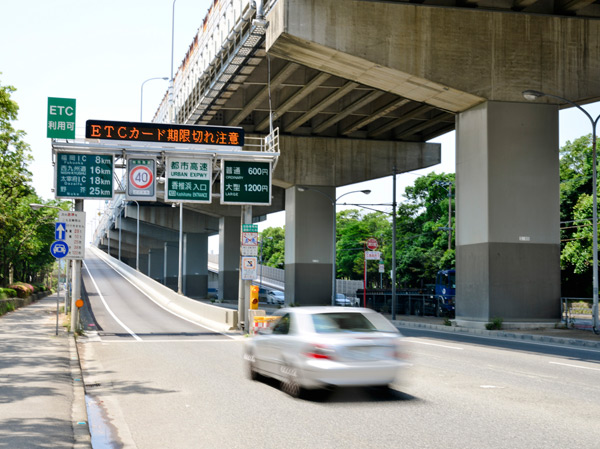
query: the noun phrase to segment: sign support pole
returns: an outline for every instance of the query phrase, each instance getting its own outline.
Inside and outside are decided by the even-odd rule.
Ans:
[[[183,294],[182,284],[183,264],[183,202],[180,202],[179,226],[179,249],[178,264],[179,262],[178,271],[178,292],[180,295]]]
[[[60,269],[61,261],[59,258],[57,261],[57,288],[56,309],[56,328],[55,335],[58,336],[59,320],[59,311],[60,289],[60,277],[61,271]]]
[[[250,292],[251,280],[244,280],[242,276],[242,271],[240,268],[239,275],[239,284],[238,307],[238,317],[239,325],[240,327],[242,322],[244,324],[242,329],[245,333],[250,331],[250,323],[247,322],[248,310],[250,307]],[[242,232],[244,224],[252,224],[252,206],[246,205],[241,205],[241,228],[240,237],[244,234]]]
[[[73,259],[73,286],[71,304],[71,325],[70,329],[73,334],[77,331],[79,322],[79,310],[75,303],[81,296],[81,271],[82,261],[78,259]],[[75,211],[83,211],[84,199],[75,199]]]

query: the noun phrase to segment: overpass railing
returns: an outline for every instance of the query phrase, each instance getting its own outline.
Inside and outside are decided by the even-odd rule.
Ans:
[[[176,123],[195,124],[208,109],[223,89],[247,62],[261,45],[264,39],[266,24],[262,18],[278,0],[215,0],[192,42],[174,78],[172,92],[166,92],[154,118],[154,122],[170,122],[169,108],[173,105],[173,119]]]

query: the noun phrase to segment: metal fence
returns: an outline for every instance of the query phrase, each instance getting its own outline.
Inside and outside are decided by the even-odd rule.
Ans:
[[[561,308],[561,319],[567,327],[581,329],[591,329],[593,325],[592,309],[593,301],[591,298],[562,297],[561,300],[562,307]]]

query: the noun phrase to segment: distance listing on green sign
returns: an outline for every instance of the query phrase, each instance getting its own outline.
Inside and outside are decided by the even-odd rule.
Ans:
[[[67,153],[58,153],[55,169],[56,179],[56,198],[109,199],[113,197],[113,155],[98,155]]]

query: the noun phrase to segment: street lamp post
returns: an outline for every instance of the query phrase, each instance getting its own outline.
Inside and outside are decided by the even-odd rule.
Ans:
[[[600,118],[600,115],[594,119],[586,110],[574,102],[562,97],[533,90],[526,90],[522,92],[525,99],[532,101],[545,96],[563,101],[575,107],[585,114],[585,116],[589,119],[592,126],[593,171],[593,184],[592,188],[593,206],[593,311],[593,329],[596,334],[600,332],[598,328],[598,229],[597,206],[597,138],[596,134],[597,124]]]
[[[338,201],[344,196],[354,193],[362,193],[367,195],[371,193],[371,190],[357,190],[345,193],[336,198],[335,199],[326,193],[318,189],[299,185],[298,190],[302,192],[310,190],[318,193],[329,199],[332,205],[333,213],[333,223],[332,246],[332,290],[331,305],[335,307],[336,291],[336,217],[336,206]]]
[[[448,193],[448,224],[447,228],[440,228],[440,230],[444,230],[448,231],[448,250],[451,250],[452,233],[453,229],[452,228],[452,187],[453,183],[450,181],[436,181],[433,183],[445,189]],[[448,189],[445,188],[448,187]]]
[[[149,81],[154,80],[169,80],[169,78],[167,77],[154,77],[146,80],[141,84],[140,105],[140,122],[144,121],[143,120],[143,94],[144,84]]]

